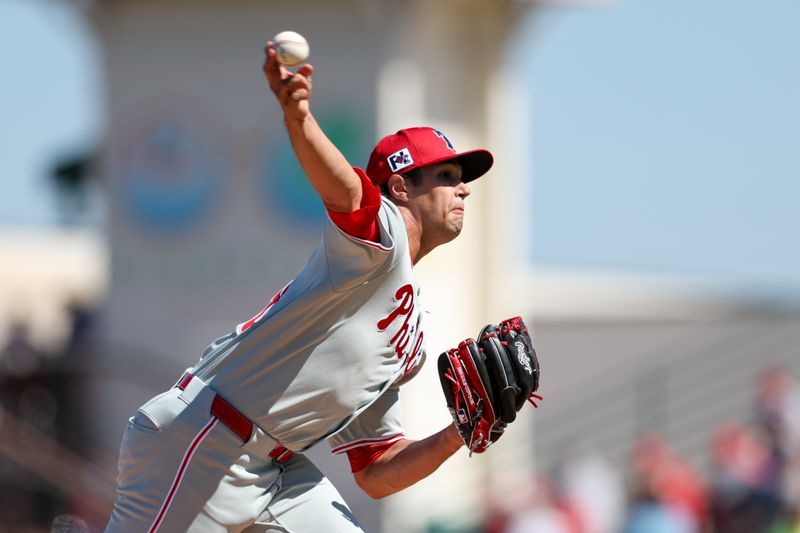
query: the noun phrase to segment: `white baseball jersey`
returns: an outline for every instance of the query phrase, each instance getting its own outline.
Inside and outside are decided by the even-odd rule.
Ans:
[[[399,383],[413,376],[424,358],[424,338],[419,290],[413,271],[405,226],[398,208],[382,197],[378,216],[380,243],[353,238],[328,220],[322,240],[299,275],[280,291],[259,314],[208,346],[193,372],[247,417],[290,450],[301,451],[324,438],[330,438],[334,453],[341,453],[364,444],[384,443],[401,438],[398,393]]]

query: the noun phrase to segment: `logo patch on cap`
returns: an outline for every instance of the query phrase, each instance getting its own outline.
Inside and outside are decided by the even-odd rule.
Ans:
[[[396,172],[413,164],[414,162],[407,148],[404,148],[390,155],[387,159],[387,161],[392,172]]]

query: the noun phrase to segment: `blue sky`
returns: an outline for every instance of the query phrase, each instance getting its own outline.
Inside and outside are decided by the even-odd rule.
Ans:
[[[612,269],[710,276],[771,290],[800,291],[800,207],[800,31],[800,4],[794,0],[703,0],[615,1],[604,7],[548,6],[525,23],[515,41],[514,57],[530,88],[532,113],[533,261],[540,265]],[[99,53],[81,19],[60,3],[21,0],[0,2],[0,62],[5,70],[0,90],[4,119],[0,134],[3,194],[0,198],[0,224],[48,224],[54,221],[52,198],[45,184],[47,171],[58,156],[96,144],[101,139],[104,104],[98,69]]]
[[[741,0],[654,0],[614,2],[605,8],[549,7],[527,26],[517,61],[526,65],[532,100],[534,257],[538,263],[712,276],[771,290],[791,289],[800,292],[800,208],[800,31],[800,3],[792,0],[745,1]]]
[[[56,159],[97,145],[100,139],[105,105],[98,67],[99,53],[83,20],[64,2],[44,2],[37,0],[5,0],[0,3],[0,64],[3,68],[0,98],[3,120],[0,130],[0,182],[2,186],[0,197],[0,224],[46,225],[55,222],[54,201],[47,183],[49,173]]]

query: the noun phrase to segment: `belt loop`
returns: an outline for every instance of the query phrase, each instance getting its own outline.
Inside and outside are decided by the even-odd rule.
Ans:
[[[254,424],[219,395],[217,394],[212,401],[211,410],[211,414],[215,416],[232,431],[241,438],[243,444],[249,442],[252,436],[253,428]]]
[[[269,452],[269,457],[276,461],[280,463],[284,463],[288,461],[292,457],[294,453],[283,446],[278,444]]]
[[[182,390],[185,390],[186,388],[192,380],[193,376],[187,372],[183,376],[176,384],[175,387],[176,387]]]

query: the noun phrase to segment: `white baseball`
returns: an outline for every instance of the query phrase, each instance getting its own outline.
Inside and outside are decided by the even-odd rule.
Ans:
[[[300,34],[293,31],[284,31],[277,34],[273,39],[274,44],[277,54],[277,58],[278,62],[286,66],[295,66],[301,63],[307,59],[309,55],[309,45],[305,38]]]

